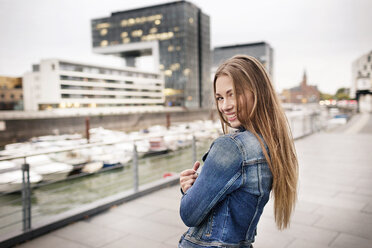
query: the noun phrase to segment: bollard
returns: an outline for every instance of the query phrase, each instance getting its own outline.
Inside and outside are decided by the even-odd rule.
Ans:
[[[193,160],[192,163],[196,163],[194,162],[197,161],[197,157],[196,146],[196,139],[194,135],[193,134],[192,141],[192,156]]]
[[[134,141],[133,148],[133,172],[134,188],[134,192],[138,192],[139,179],[138,174],[138,157],[137,148],[135,143]]]
[[[25,162],[22,166],[22,200],[23,220],[23,231],[28,231],[31,227],[31,198],[30,181],[29,170],[29,166],[30,165]]]

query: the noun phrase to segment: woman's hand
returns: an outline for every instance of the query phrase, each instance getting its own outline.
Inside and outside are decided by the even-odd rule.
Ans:
[[[196,161],[192,169],[188,169],[181,172],[180,177],[180,185],[183,192],[186,193],[186,192],[193,184],[198,176],[198,175],[196,172],[198,169],[200,165],[200,161]]]

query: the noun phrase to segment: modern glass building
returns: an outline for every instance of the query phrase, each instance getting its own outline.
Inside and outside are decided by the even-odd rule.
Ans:
[[[227,59],[239,54],[247,55],[252,56],[259,60],[265,67],[267,71],[272,78],[273,74],[273,50],[269,44],[265,42],[258,42],[254,43],[241,44],[228,46],[215,47],[213,53],[213,67],[212,71],[215,72],[220,64]]]
[[[155,67],[165,75],[165,88],[164,92],[167,106],[206,107],[210,105],[211,97],[210,74],[211,57],[210,44],[210,23],[209,16],[203,13],[200,8],[189,2],[183,1],[177,1],[164,4],[135,9],[112,13],[111,16],[92,20],[92,35],[93,49],[95,53],[115,55],[125,58],[127,66],[135,66],[135,58],[140,56],[153,55]]]

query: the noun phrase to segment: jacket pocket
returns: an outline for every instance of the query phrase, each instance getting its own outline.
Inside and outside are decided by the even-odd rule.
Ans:
[[[213,210],[208,218],[208,220],[206,224],[205,235],[206,237],[210,237],[212,233],[214,221],[215,213]]]

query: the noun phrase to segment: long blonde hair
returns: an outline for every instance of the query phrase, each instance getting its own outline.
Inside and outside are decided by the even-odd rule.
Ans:
[[[283,229],[289,226],[290,220],[297,198],[298,164],[297,157],[292,136],[287,119],[281,106],[270,79],[262,64],[256,59],[252,57],[243,55],[238,55],[226,61],[218,68],[214,78],[214,93],[216,93],[216,81],[219,76],[226,75],[232,79],[236,97],[237,117],[246,130],[248,130],[254,134],[260,142],[265,157],[267,161],[273,176],[273,182],[272,189],[274,197],[274,215],[276,224],[279,229]],[[229,124],[217,107],[224,133],[227,133]],[[246,94],[249,90],[253,96],[253,106],[249,106]],[[268,147],[269,153],[268,154],[260,137],[258,134],[260,134]]]

